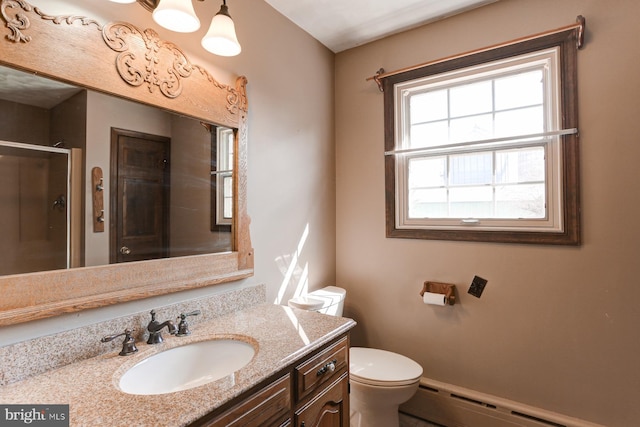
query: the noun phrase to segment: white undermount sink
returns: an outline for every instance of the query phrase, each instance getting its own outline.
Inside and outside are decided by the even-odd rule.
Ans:
[[[229,339],[217,339],[192,343],[167,350],[146,358],[126,371],[119,381],[120,388],[124,393],[139,395],[152,395],[170,393],[197,387],[222,378],[242,368],[251,361],[255,353],[254,346],[244,341]]]

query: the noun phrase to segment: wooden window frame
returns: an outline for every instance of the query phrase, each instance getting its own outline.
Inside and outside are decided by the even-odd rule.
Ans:
[[[396,160],[394,155],[385,156],[385,198],[386,236],[390,238],[404,238],[438,240],[536,244],[581,245],[580,217],[579,142],[579,133],[561,136],[562,168],[561,173],[562,231],[547,231],[428,229],[396,228]],[[577,50],[578,34],[573,29],[487,50],[391,75],[382,79],[382,86],[384,93],[384,128],[385,152],[393,151],[396,147],[395,140],[395,110],[394,85],[404,82],[525,54],[551,48],[558,48],[560,53],[560,70],[561,129],[578,128],[577,93]]]

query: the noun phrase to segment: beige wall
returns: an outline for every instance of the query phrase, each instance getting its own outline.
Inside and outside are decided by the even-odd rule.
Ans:
[[[640,63],[636,19],[640,14],[640,3],[635,0],[502,0],[498,3],[336,55],[337,282],[348,289],[346,313],[359,322],[353,342],[405,353],[424,366],[424,376],[609,426],[636,426],[640,415],[637,399],[640,386],[640,369],[636,368],[640,346],[640,310],[635,306],[640,297],[638,252],[640,248],[640,192],[638,187]],[[387,239],[384,230],[383,97],[374,83],[364,81],[382,66],[389,71],[571,24],[580,13],[587,18],[586,47],[578,53],[579,111],[581,143],[583,246],[563,247]],[[453,307],[424,306],[418,294],[425,279],[456,283],[461,302]],[[466,294],[474,274],[489,280],[481,300]]]
[[[4,100],[0,100],[0,140],[43,145],[48,145],[50,136],[50,111],[44,108],[37,107]]]

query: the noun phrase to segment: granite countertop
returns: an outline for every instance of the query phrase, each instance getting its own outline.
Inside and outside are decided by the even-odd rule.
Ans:
[[[119,349],[110,353],[73,363],[0,388],[0,403],[5,404],[70,404],[70,426],[182,426],[194,421],[304,356],[352,328],[356,323],[351,319],[324,315],[273,304],[260,304],[192,327],[192,334],[187,337],[170,336],[164,329],[165,342],[155,345],[148,345],[143,342],[136,343],[139,351],[133,355],[124,357],[117,354]],[[133,395],[122,392],[118,387],[118,381],[125,371],[145,358],[167,349],[213,338],[231,338],[249,342],[257,346],[256,354],[250,363],[233,374],[216,381],[187,390],[161,395]],[[211,362],[216,363],[214,354]]]

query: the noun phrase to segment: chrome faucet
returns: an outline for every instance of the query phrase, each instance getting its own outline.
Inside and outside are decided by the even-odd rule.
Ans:
[[[156,313],[154,309],[150,312],[151,316],[151,320],[148,325],[147,329],[149,333],[149,337],[146,344],[157,344],[163,342],[163,339],[161,335],[161,332],[164,327],[167,327],[170,334],[175,335],[178,330],[175,324],[170,320],[161,323],[155,320]]]

